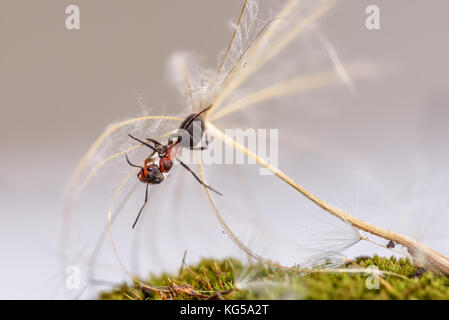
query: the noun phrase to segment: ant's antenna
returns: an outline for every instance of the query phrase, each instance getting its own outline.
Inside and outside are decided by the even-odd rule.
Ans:
[[[152,146],[149,144],[135,137],[130,134],[128,134],[129,137],[137,141],[153,150],[153,151],[158,152],[158,150],[153,146]]]
[[[126,158],[127,161],[130,166],[138,168],[143,169],[143,167],[132,164],[129,159],[127,154],[125,154]]]

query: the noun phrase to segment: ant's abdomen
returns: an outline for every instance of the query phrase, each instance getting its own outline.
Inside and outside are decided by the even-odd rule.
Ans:
[[[192,114],[183,121],[178,130],[178,135],[182,138],[180,143],[182,147],[187,148],[192,148],[198,144],[201,140],[204,134],[205,129],[205,125],[204,120],[200,117],[198,117],[194,120],[193,120],[196,114]]]

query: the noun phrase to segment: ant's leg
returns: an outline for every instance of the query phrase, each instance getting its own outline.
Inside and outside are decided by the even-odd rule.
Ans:
[[[222,193],[205,184],[189,167],[183,162],[178,158],[176,158],[184,168],[190,172],[194,177],[197,181],[207,188],[222,196]]]
[[[144,203],[139,212],[138,215],[135,220],[132,226],[132,228],[133,230],[135,226],[145,206],[147,202],[148,198],[148,191],[149,183],[147,183],[146,188],[145,199]]]

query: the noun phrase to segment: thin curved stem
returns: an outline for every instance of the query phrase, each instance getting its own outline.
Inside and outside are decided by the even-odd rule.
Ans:
[[[362,240],[366,241],[375,245],[381,247],[385,249],[387,249],[393,252],[395,252],[410,258],[411,256],[408,254],[399,250],[398,250],[391,248],[387,247],[387,246],[370,239],[368,237],[362,236],[361,239]]]
[[[141,147],[141,145],[137,145],[124,150],[119,152],[105,159],[98,164],[90,171],[88,176],[85,179],[81,185],[80,188],[75,197],[75,202],[79,199],[85,188],[89,183],[92,178],[99,169],[105,165],[110,161],[120,156],[129,152],[137,149]]]
[[[299,185],[289,177],[277,168],[273,166],[263,159],[219,130],[212,123],[207,122],[208,129],[214,134],[220,137],[223,141],[252,158],[261,166],[269,170],[304,196],[318,206],[324,210],[340,219],[349,223],[360,230],[365,231],[388,240],[391,240],[407,248],[410,254],[420,263],[424,263],[432,269],[443,273],[449,276],[449,259],[448,259],[435,251],[411,238],[368,223],[356,218],[341,210],[332,206],[311,193],[303,187]]]
[[[112,227],[112,213],[115,202],[121,190],[126,183],[130,178],[132,176],[136,173],[138,169],[133,169],[120,184],[115,191],[112,198],[110,202],[107,218],[108,233],[110,241],[114,254],[120,265],[123,271],[125,271],[131,279],[143,287],[153,291],[160,292],[169,292],[169,290],[162,288],[155,287],[142,282],[129,271],[125,266],[119,255],[115,242],[113,238]]]
[[[290,271],[302,273],[364,273],[371,274],[376,273],[382,275],[390,275],[405,278],[404,276],[397,274],[393,272],[383,271],[375,271],[371,269],[366,269],[362,268],[356,269],[312,269],[293,267],[288,267],[281,265],[261,256],[254,252],[243,243],[227,224],[220,213],[213,199],[209,189],[207,187],[203,187],[206,193],[209,201],[214,211],[216,217],[226,233],[237,246],[249,256],[269,266],[280,269]],[[201,179],[206,183],[207,183],[204,173],[203,167],[201,161],[199,161],[198,167]]]
[[[115,124],[107,128],[94,142],[89,148],[82,158],[78,163],[68,182],[66,194],[70,194],[71,191],[76,184],[78,180],[80,175],[85,168],[89,160],[92,156],[98,149],[105,139],[117,130],[127,125],[140,121],[152,119],[163,119],[176,121],[180,122],[184,120],[178,117],[168,116],[145,116],[126,120]]]

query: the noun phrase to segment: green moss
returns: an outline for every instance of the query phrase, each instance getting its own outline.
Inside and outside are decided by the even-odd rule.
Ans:
[[[396,273],[404,277],[386,275],[380,280],[379,289],[369,289],[366,283],[374,277],[366,274],[334,273],[323,273],[299,274],[294,272],[269,268],[259,264],[244,265],[235,259],[227,259],[219,261],[204,259],[197,265],[185,267],[178,275],[149,276],[149,283],[165,288],[167,292],[155,292],[143,288],[138,284],[130,286],[125,284],[120,287],[101,294],[100,299],[107,299],[215,299],[449,299],[449,278],[429,271],[424,272],[407,259],[386,258],[375,256],[371,258],[363,257],[356,259],[356,263],[361,267],[375,266],[381,270]],[[343,268],[354,268],[354,264],[346,264]]]

